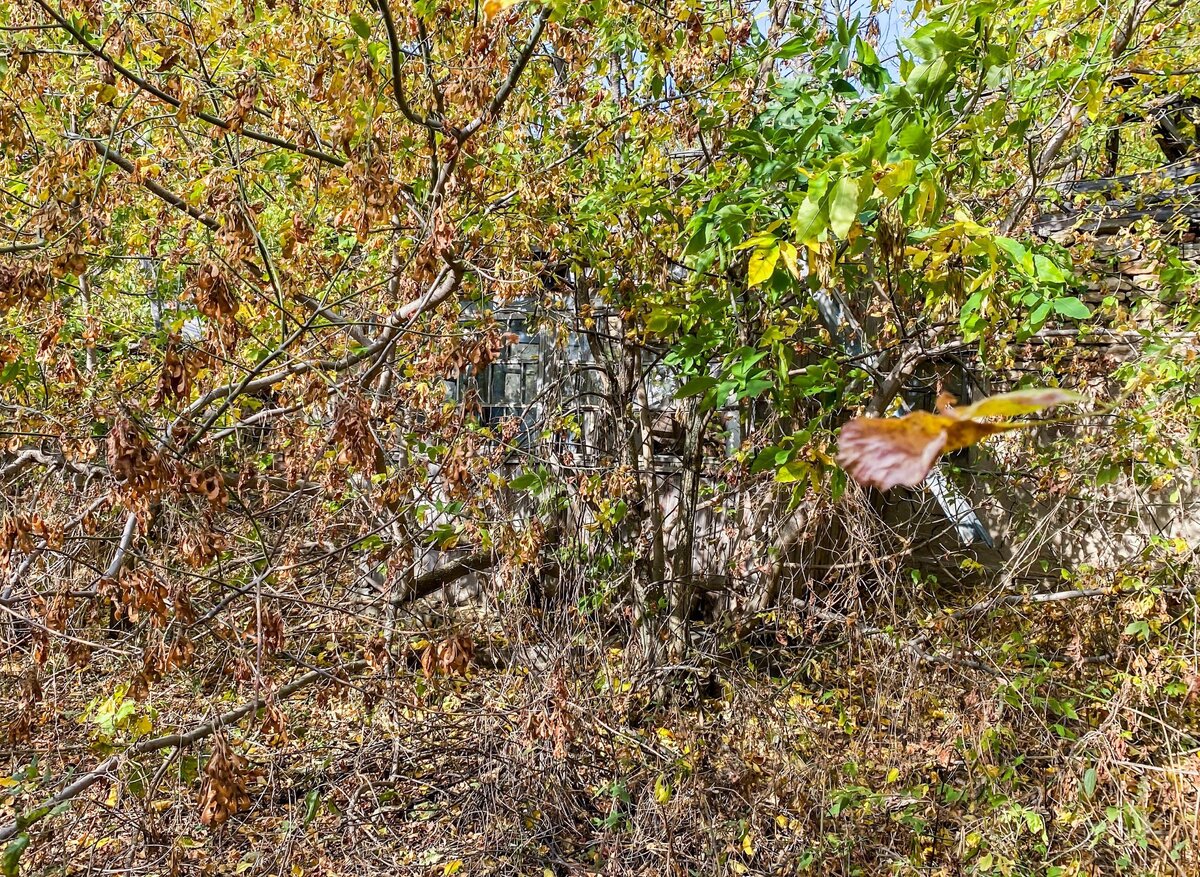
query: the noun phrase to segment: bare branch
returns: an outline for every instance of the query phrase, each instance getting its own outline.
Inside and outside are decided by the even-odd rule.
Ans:
[[[7,840],[49,815],[55,807],[72,799],[112,773],[126,760],[169,748],[181,748],[192,745],[224,727],[235,723],[265,706],[264,697],[257,696],[247,703],[185,733],[167,735],[139,742],[123,753],[113,755],[62,789],[25,818],[20,817],[0,827],[0,841]],[[357,673],[367,665],[359,659],[336,670],[317,669],[305,674],[274,693],[274,699],[285,698],[320,680],[337,680],[337,674]]]

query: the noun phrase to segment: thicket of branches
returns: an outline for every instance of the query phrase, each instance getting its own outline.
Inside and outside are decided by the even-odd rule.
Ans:
[[[918,3],[911,22],[894,10],[698,2],[622,3],[19,0],[0,8],[0,716],[6,734],[0,804],[2,873],[1041,874],[1195,873],[1200,777],[1194,589],[1198,277],[1193,259],[1199,10],[1186,2]],[[530,381],[507,366],[534,347]]]

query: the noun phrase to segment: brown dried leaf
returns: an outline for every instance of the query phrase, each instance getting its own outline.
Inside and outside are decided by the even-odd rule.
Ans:
[[[421,666],[426,677],[431,678],[436,675],[465,675],[474,659],[474,642],[465,634],[453,634],[440,642],[428,644],[421,654]]]
[[[246,790],[246,760],[234,752],[223,732],[214,736],[212,753],[205,767],[205,776],[201,790],[201,823],[209,827],[215,827],[249,806],[250,800]]]

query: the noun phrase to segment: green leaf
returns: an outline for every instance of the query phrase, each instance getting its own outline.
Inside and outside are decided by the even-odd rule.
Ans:
[[[844,470],[839,468],[832,471],[830,481],[831,500],[836,503],[841,498],[845,491],[848,481],[848,477]]]
[[[303,819],[303,824],[308,825],[314,820],[318,813],[321,802],[320,792],[319,788],[313,788],[306,794],[305,801],[306,805],[305,812]]]
[[[827,227],[827,218],[824,210],[818,199],[814,199],[810,194],[802,203],[795,216],[793,222],[797,241],[806,245],[814,245],[819,242],[820,237]]]
[[[523,490],[528,491],[540,486],[541,480],[538,474],[534,472],[527,472],[510,480],[508,483],[509,488],[516,490]]]
[[[750,257],[748,266],[747,281],[750,287],[756,286],[769,279],[774,272],[775,267],[780,257],[780,251],[777,243],[765,248],[761,247],[754,250]]]
[[[918,122],[912,122],[900,131],[896,141],[900,147],[912,153],[918,157],[925,157],[931,149],[931,138],[925,126]]]
[[[1104,464],[1098,468],[1095,480],[1096,487],[1100,487],[1115,482],[1120,475],[1122,471],[1120,467],[1112,464]]]
[[[676,394],[676,398],[682,399],[702,394],[713,387],[717,385],[717,379],[707,375],[694,378],[683,385]]]
[[[1045,256],[1038,254],[1034,254],[1034,262],[1035,276],[1040,280],[1051,283],[1062,284],[1066,282],[1066,277],[1060,267],[1054,262]]]
[[[1124,628],[1123,634],[1129,636],[1136,636],[1143,641],[1149,639],[1151,630],[1148,622],[1144,619],[1131,622]]]
[[[830,227],[838,237],[846,237],[857,218],[859,210],[860,181],[856,178],[845,176],[839,179],[835,185],[831,194],[830,217]]]
[[[748,381],[735,395],[737,400],[756,397],[774,386],[773,382],[760,377],[756,377]]]
[[[1067,296],[1056,299],[1053,303],[1053,308],[1055,312],[1067,318],[1080,320],[1087,319],[1092,315],[1090,310],[1087,305],[1078,298],[1073,296]]]
[[[1084,773],[1082,780],[1082,787],[1086,797],[1090,798],[1094,795],[1097,784],[1097,774],[1095,768],[1088,768]]]
[[[931,61],[920,65],[913,70],[906,82],[906,88],[915,95],[922,96],[939,91],[952,74],[951,68],[944,57],[938,57]]]
[[[663,310],[655,310],[650,316],[647,321],[647,329],[650,333],[658,335],[667,334],[677,328],[679,322],[677,315],[671,313]]]
[[[878,65],[878,58],[874,49],[860,37],[856,37],[855,51],[860,65],[867,66],[874,66]]]
[[[708,236],[710,226],[706,223],[702,223],[697,225],[684,250],[684,256],[695,256],[702,252],[708,245]]]
[[[916,55],[925,60],[931,60],[944,52],[960,50],[969,44],[967,39],[952,29],[951,25],[943,21],[933,21],[917,29],[912,35],[901,40],[902,44],[908,48]]]
[[[1028,268],[1029,253],[1026,248],[1014,239],[1002,236],[995,236],[993,239],[998,248],[1006,253],[1013,264],[1023,268]]]
[[[971,294],[964,303],[960,311],[960,324],[964,331],[979,311],[982,305],[984,294],[983,290],[978,290]]]
[[[17,877],[20,859],[30,842],[30,837],[27,833],[23,832],[16,836],[5,848],[3,854],[0,858],[0,872],[6,877]]]
[[[750,468],[750,474],[755,475],[774,467],[776,464],[776,455],[780,449],[776,446],[768,446],[758,453]]]
[[[810,476],[810,466],[806,461],[790,461],[784,465],[777,471],[776,480],[778,483],[785,484],[793,483],[804,480]]]
[[[782,43],[776,51],[776,56],[783,60],[794,58],[810,50],[811,44],[809,40],[803,36],[793,36]]]
[[[371,31],[371,27],[364,17],[357,13],[351,13],[350,18],[351,27],[358,36],[364,39],[369,38]]]

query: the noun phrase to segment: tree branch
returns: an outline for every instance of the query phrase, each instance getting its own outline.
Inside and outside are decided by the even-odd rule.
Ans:
[[[1058,128],[1035,159],[1031,160],[1028,177],[1016,201],[1000,225],[1000,233],[1008,236],[1018,224],[1031,203],[1043,178],[1063,148],[1084,114],[1085,107],[1078,103],[1069,103],[1059,114],[1052,126]],[[1144,17],[1154,6],[1158,0],[1135,0],[1129,13],[1122,21],[1114,34],[1110,49],[1110,58],[1114,62],[1125,52]]]
[[[464,142],[475,133],[487,122],[497,118],[501,109],[511,93],[531,58],[540,40],[551,14],[551,8],[548,4],[540,12],[536,20],[532,34],[510,71],[508,76],[484,111],[464,127],[457,135],[460,142]]]
[[[70,800],[110,774],[125,760],[169,748],[182,748],[193,744],[261,709],[265,705],[264,698],[256,696],[249,702],[185,733],[167,735],[139,742],[124,752],[110,757],[62,789],[29,814],[0,827],[0,841],[7,840],[49,815],[55,807]],[[318,669],[307,673],[275,692],[274,698],[285,698],[322,679],[336,679],[332,670]],[[366,666],[366,661],[358,660],[344,666],[338,671],[345,674],[358,672]]]
[[[141,179],[139,183],[161,200],[199,222],[214,232],[219,231],[221,227],[218,221],[206,215],[186,202],[183,198],[150,179]],[[135,174],[134,163],[107,143],[103,144],[97,141],[91,141],[94,149],[103,160],[109,161],[131,174]]]
[[[160,100],[177,109],[183,104],[179,100],[123,65],[89,40],[65,18],[44,0],[34,0],[57,24],[92,55],[104,61],[125,78]],[[340,167],[346,165],[346,160],[319,150],[304,147],[280,137],[246,127],[237,130],[227,121],[204,111],[198,111],[194,115],[202,121],[227,131],[241,134],[247,138],[288,150]]]
[[[393,91],[397,104],[405,118],[414,124],[436,131],[445,130],[440,119],[421,116],[414,111],[408,101],[403,88],[401,60],[402,52],[393,17],[387,0],[378,0],[388,40]]]

